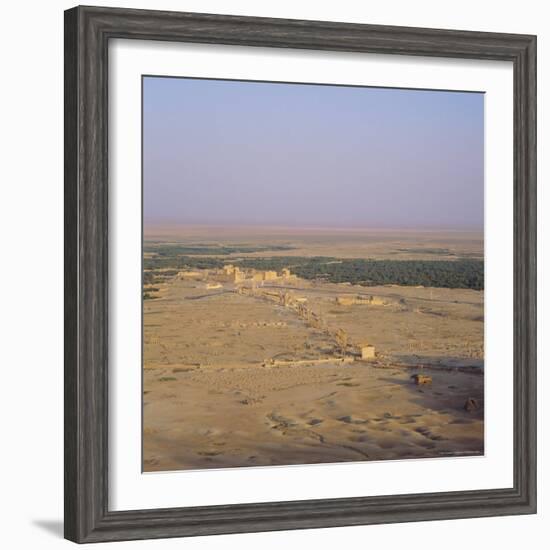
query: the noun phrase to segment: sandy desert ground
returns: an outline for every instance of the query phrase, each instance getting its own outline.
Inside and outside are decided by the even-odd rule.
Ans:
[[[370,229],[306,228],[250,226],[230,226],[149,225],[144,227],[144,237],[147,242],[202,243],[219,243],[230,244],[247,243],[252,244],[256,243],[282,245],[292,244],[293,249],[288,251],[271,252],[269,256],[336,256],[340,258],[361,258],[406,260],[411,259],[441,260],[462,257],[483,258],[484,251],[482,234],[478,231],[455,231]],[[262,256],[262,253],[253,253],[246,256]]]
[[[204,282],[170,277],[160,284],[156,299],[144,301],[144,415],[144,471],[150,471],[455,456],[484,454],[483,292],[469,289],[423,288],[390,285],[365,287],[299,279],[263,283],[262,292],[286,292],[306,300],[329,327],[345,329],[352,343],[369,343],[376,347],[376,359],[363,362],[357,355],[345,363],[339,362],[331,332],[312,327],[287,306],[237,293],[233,284],[224,284],[208,290]],[[390,248],[387,234],[370,242],[371,248],[390,252],[392,248],[413,250],[412,254],[423,258],[422,247],[427,247],[429,257],[435,243],[449,251],[460,245],[463,254],[477,254],[482,248],[477,241],[469,247],[469,236],[457,235],[452,239],[430,235],[414,249],[392,234]],[[286,239],[308,254],[339,254],[333,242],[321,246],[322,237],[306,235],[302,241]],[[375,305],[339,305],[336,298],[366,292],[377,299]],[[432,384],[415,385],[410,377],[419,372],[430,375]],[[346,250],[358,245],[340,236]],[[464,408],[467,401],[473,400],[476,406]]]

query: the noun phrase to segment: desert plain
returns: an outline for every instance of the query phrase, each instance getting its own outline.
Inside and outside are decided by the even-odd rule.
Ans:
[[[150,471],[261,466],[483,455],[484,446],[484,291],[466,270],[483,262],[483,239],[481,233],[460,231],[422,231],[315,228],[256,228],[189,226],[146,227],[144,239],[143,361],[143,470]],[[361,278],[360,269],[369,275],[371,263],[375,266],[374,278]],[[415,277],[434,281],[434,286],[415,283]],[[408,269],[417,274],[406,285]],[[437,270],[439,265],[446,266],[442,276]],[[379,283],[394,278],[401,283]],[[427,377],[417,384],[416,374]]]

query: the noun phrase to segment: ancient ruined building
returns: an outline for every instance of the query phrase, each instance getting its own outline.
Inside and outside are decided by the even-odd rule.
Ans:
[[[244,280],[245,278],[245,273],[240,270],[239,268],[235,268],[235,269],[232,274],[231,278],[232,282],[239,282]]]
[[[200,279],[203,277],[203,273],[198,271],[182,271],[178,272],[177,277],[182,280],[196,279]]]
[[[227,264],[220,270],[214,275],[214,279],[221,282],[231,282],[236,283],[245,280],[246,274],[237,267],[230,264]]]
[[[375,348],[373,345],[367,344],[363,344],[360,349],[361,351],[361,359],[366,360],[370,360],[375,358]]]
[[[222,288],[222,285],[219,283],[207,283],[206,288],[207,289],[215,289]]]
[[[242,272],[239,267],[228,264],[218,271],[218,273],[215,279],[230,282],[239,282],[247,280],[250,280],[254,282],[275,281],[282,279],[287,281],[297,279],[296,275],[291,274],[290,269],[286,268],[282,269],[280,274],[273,270],[258,270],[250,269]]]
[[[279,278],[277,272],[275,271],[255,271],[252,275],[252,280],[260,282],[263,281],[275,280]]]
[[[336,299],[336,303],[339,305],[381,305],[379,306],[387,305],[387,302],[381,298],[370,295],[345,295],[343,296],[338,296]]]
[[[342,355],[343,356],[347,355],[346,354],[348,342],[348,334],[342,329],[337,329],[335,336],[336,342],[339,348]]]

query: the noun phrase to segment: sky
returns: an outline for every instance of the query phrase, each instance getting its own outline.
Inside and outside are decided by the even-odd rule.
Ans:
[[[260,225],[371,228],[438,228],[479,230],[483,227],[484,197],[484,94],[478,93],[436,91],[160,77],[143,77],[143,203],[145,224]]]

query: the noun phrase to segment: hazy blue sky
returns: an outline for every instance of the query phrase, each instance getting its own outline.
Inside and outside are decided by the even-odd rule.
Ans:
[[[260,224],[371,227],[442,227],[480,229],[483,224],[483,103],[483,94],[431,91],[145,77],[143,90],[144,202],[144,223]]]

